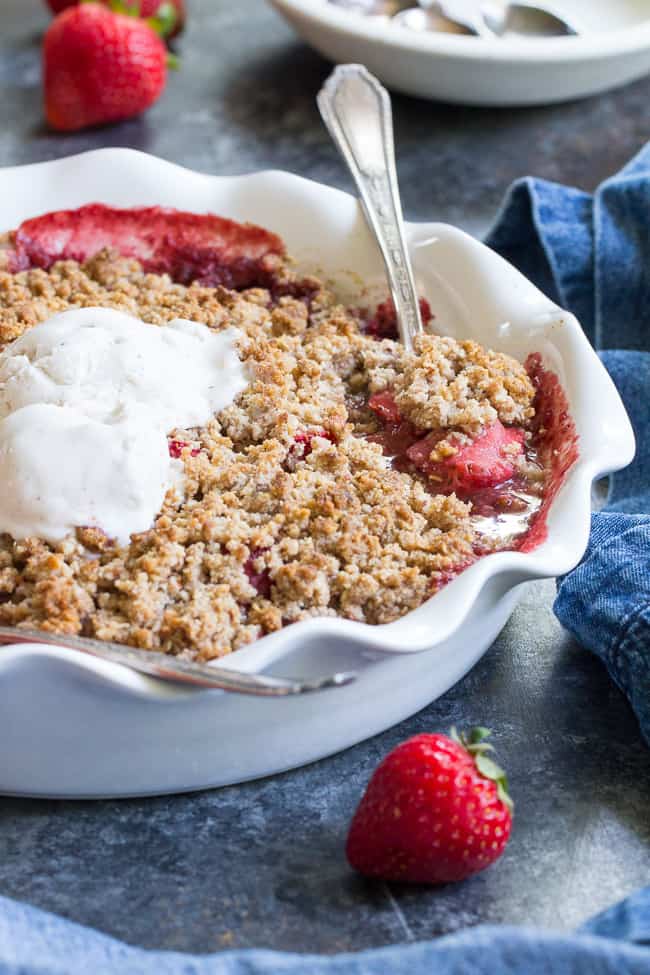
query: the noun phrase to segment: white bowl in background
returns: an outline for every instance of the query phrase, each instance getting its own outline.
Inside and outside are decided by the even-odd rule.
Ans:
[[[580,438],[580,455],[549,511],[547,540],[532,553],[503,552],[481,559],[421,607],[395,622],[380,627],[334,618],[308,620],[274,633],[220,661],[221,666],[302,676],[356,669],[359,678],[348,686],[315,695],[270,700],[216,692],[181,689],[72,651],[33,644],[0,648],[0,793],[46,796],[92,797],[176,792],[236,782],[294,767],[336,752],[381,731],[421,709],[452,686],[488,648],[513,610],[521,582],[565,573],[580,560],[589,538],[591,481],[631,462],[635,439],[617,391],[577,323],[497,255],[463,232],[444,224],[408,224],[408,238],[419,289],[431,302],[440,332],[472,338],[522,359],[534,350],[561,379]],[[36,214],[97,201],[119,206],[158,204],[256,222],[280,234],[301,266],[331,279],[343,299],[358,297],[359,278],[368,284],[368,300],[387,294],[381,260],[355,199],[346,193],[282,172],[265,172],[239,177],[216,177],[196,173],[132,150],[105,149],[66,159],[1,170],[0,228],[7,229]]]
[[[419,34],[403,26],[354,13],[323,0],[269,0],[305,41],[335,63],[360,62],[395,92],[469,105],[514,106],[552,103],[594,94],[639,78],[650,71],[650,0],[554,0],[552,8],[563,14],[581,31],[580,36],[521,40],[517,38],[491,39],[431,32]]]

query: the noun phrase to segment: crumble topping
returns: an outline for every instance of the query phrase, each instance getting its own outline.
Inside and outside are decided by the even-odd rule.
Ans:
[[[234,326],[243,333],[238,349],[253,379],[237,399],[202,428],[170,430],[170,452],[185,465],[185,493],[169,492],[154,526],[122,547],[97,529],[81,528],[58,544],[0,536],[0,619],[2,623],[84,635],[206,660],[226,654],[286,624],[317,615],[339,615],[369,623],[387,623],[415,608],[477,554],[471,502],[439,492],[416,471],[391,467],[378,441],[382,425],[367,405],[370,395],[390,389],[401,414],[414,429],[450,431],[432,445],[431,459],[444,462],[494,420],[529,429],[535,391],[523,366],[507,356],[484,349],[478,343],[425,334],[410,355],[397,342],[365,334],[362,323],[313,278],[291,296],[292,270],[282,257],[268,257],[286,293],[281,298],[262,287],[236,292],[222,288],[175,284],[167,275],[146,273],[138,263],[105,250],[83,264],[63,260],[46,271],[0,272],[0,348],[52,314],[75,307],[104,306],[126,311],[159,326],[181,317],[221,330]],[[503,449],[518,454],[522,445],[510,443]]]
[[[451,338],[435,335],[421,335],[414,343],[416,356],[405,356],[403,372],[395,378],[394,393],[396,402],[401,412],[419,427],[425,429],[456,427],[475,428],[492,423],[497,419],[506,424],[523,424],[535,414],[532,405],[534,389],[524,367],[506,355],[487,350],[472,340],[457,341]]]

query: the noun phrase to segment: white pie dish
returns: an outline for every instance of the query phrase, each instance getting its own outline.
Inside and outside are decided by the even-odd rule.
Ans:
[[[182,791],[244,780],[300,765],[347,747],[404,719],[443,693],[477,661],[503,626],[514,607],[520,582],[564,573],[580,560],[588,539],[592,480],[627,465],[635,452],[633,434],[619,396],[575,319],[557,307],[501,258],[462,232],[443,224],[410,224],[407,231],[419,287],[435,309],[439,330],[470,337],[523,358],[530,352],[541,352],[545,364],[560,375],[580,437],[580,456],[550,509],[548,540],[532,553],[505,552],[483,558],[416,611],[391,624],[375,627],[341,619],[317,619],[287,627],[219,662],[234,669],[306,676],[337,670],[357,670],[358,678],[352,685],[312,696],[267,700],[217,692],[179,689],[73,651],[30,644],[0,649],[0,792],[47,796],[130,795]],[[6,229],[35,214],[96,201],[120,206],[160,204],[254,221],[280,234],[299,264],[334,281],[342,298],[358,294],[360,279],[379,297],[386,295],[381,262],[354,197],[280,171],[224,178],[198,174],[132,150],[107,149],[53,162],[3,170],[0,227]]]
[[[650,4],[645,0],[558,0],[548,5],[567,17],[580,31],[580,36],[531,39],[489,39],[430,32],[418,33],[396,24],[353,13],[322,0],[270,0],[273,5],[304,40],[335,63],[361,62],[390,88],[408,94],[463,104],[503,106],[543,104],[591,95],[639,78],[650,71]]]

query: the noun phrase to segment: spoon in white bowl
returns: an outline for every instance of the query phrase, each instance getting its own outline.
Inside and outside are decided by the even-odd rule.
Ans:
[[[576,28],[549,7],[526,3],[479,2],[479,0],[419,0],[419,6],[397,12],[392,20],[419,32],[447,30],[453,27],[463,32],[476,36],[493,39],[511,35],[522,37],[544,37],[567,36],[578,34]]]
[[[361,65],[348,64],[337,66],[317,96],[319,110],[332,138],[343,157],[356,183],[367,220],[381,251],[395,308],[400,339],[407,350],[412,350],[415,337],[423,330],[418,297],[406,242],[395,164],[391,105],[388,93],[378,80]]]
[[[484,22],[494,35],[501,37],[509,35],[536,37],[576,36],[579,32],[575,26],[551,7],[522,2],[504,4],[485,1],[480,8]]]
[[[412,4],[415,0],[373,0],[329,0],[332,4],[346,10],[366,16],[384,19],[389,19],[399,12]]]
[[[329,0],[333,5],[368,16],[393,20],[416,32],[442,31],[468,34],[489,38],[517,35],[523,37],[548,37],[577,35],[578,31],[572,23],[550,6],[524,2],[510,3],[495,2],[490,0],[420,0],[344,0]]]

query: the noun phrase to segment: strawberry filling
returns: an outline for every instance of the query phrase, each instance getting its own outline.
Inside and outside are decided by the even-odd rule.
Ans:
[[[394,466],[401,468],[408,459],[408,451],[421,435],[413,424],[408,421],[404,420],[398,423],[390,423],[379,433],[367,436],[368,441],[381,444],[384,455],[392,459]]]
[[[579,440],[574,421],[571,417],[567,398],[556,374],[543,368],[540,354],[530,354],[526,361],[526,369],[536,390],[534,404],[535,412],[533,436],[538,444],[539,454],[550,472],[541,507],[532,521],[529,530],[522,540],[518,550],[529,553],[546,540],[548,532],[547,525],[548,512],[570,469],[579,457]]]
[[[385,454],[399,460],[407,459],[418,470],[435,483],[436,489],[442,493],[455,493],[460,497],[473,499],[479,492],[494,488],[511,479],[515,472],[515,460],[523,453],[524,431],[517,428],[505,428],[498,419],[470,443],[464,443],[458,435],[443,429],[431,431],[425,436],[411,423],[403,418],[391,390],[385,390],[371,396],[367,404],[384,425],[380,433],[369,436],[369,441],[381,443]],[[455,453],[441,460],[431,460],[431,453],[444,438],[456,449]],[[482,503],[487,504],[487,495]]]
[[[244,565],[244,571],[247,576],[250,583],[259,595],[265,598],[269,598],[271,594],[271,588],[272,584],[269,570],[265,568],[259,571],[255,568],[255,562],[268,549],[260,548],[253,548]]]
[[[389,298],[377,306],[373,316],[367,320],[365,330],[367,334],[379,339],[398,339],[398,328],[396,312],[393,301]],[[419,301],[421,317],[424,325],[428,325],[434,317],[427,299],[420,298]]]
[[[331,432],[321,429],[317,430],[298,432],[294,438],[294,442],[291,446],[289,452],[290,457],[295,460],[303,460],[313,451],[313,440],[317,437],[325,439],[332,443],[337,443],[336,438]]]
[[[86,261],[105,248],[115,249],[123,256],[139,261],[147,272],[166,273],[177,283],[186,284],[196,281],[204,285],[240,289],[253,286],[270,286],[274,281],[267,258],[285,255],[284,243],[277,235],[251,224],[242,224],[210,214],[193,214],[162,207],[120,209],[98,204],[89,204],[78,209],[54,212],[23,222],[15,232],[9,268],[14,272],[34,268],[48,269],[58,260]]]
[[[432,461],[430,455],[441,440],[446,439],[454,446],[455,435],[444,431],[434,431],[408,448],[406,454],[416,468],[428,476],[442,493],[456,493],[459,497],[470,498],[478,491],[488,488],[494,488],[512,478],[515,472],[515,460],[523,452],[524,430],[507,428],[497,419],[493,424],[485,429],[477,438],[466,444],[459,441],[455,453],[441,460]]]
[[[401,416],[399,409],[390,390],[386,390],[372,395],[367,404],[384,425],[380,433],[372,434],[367,437],[370,442],[379,443],[382,447],[384,454],[392,459],[396,466],[401,466],[408,453],[409,448],[416,442],[421,435],[416,426]]]
[[[373,394],[370,398],[368,402],[369,407],[378,417],[384,424],[398,424],[403,421],[397,404],[391,391],[386,390],[381,392]]]
[[[380,444],[395,468],[403,470],[416,470],[425,476],[433,489],[440,493],[455,493],[461,500],[471,501],[473,517],[498,519],[503,515],[523,516],[532,511],[526,532],[513,539],[511,547],[523,552],[531,552],[546,539],[548,511],[568,472],[579,456],[579,441],[564,392],[556,375],[543,367],[540,355],[528,356],[526,368],[536,390],[534,404],[535,414],[528,442],[523,429],[505,427],[498,419],[468,444],[451,431],[434,430],[425,435],[402,417],[392,392],[387,390],[372,395],[367,404],[382,423],[382,429],[366,439]],[[530,496],[540,495],[539,479],[532,482],[518,468],[517,461],[524,456],[532,463],[543,466],[548,472],[540,507],[531,507]],[[446,458],[431,460],[431,453],[442,439],[447,439],[457,451]],[[436,591],[470,565],[472,560],[439,575],[434,583]],[[476,543],[473,556],[479,557],[493,550]]]
[[[177,459],[181,457],[183,450],[192,445],[188,442],[180,440],[170,440],[168,444],[169,454],[172,458]],[[200,452],[200,447],[192,447],[191,452],[192,457],[197,456]]]

